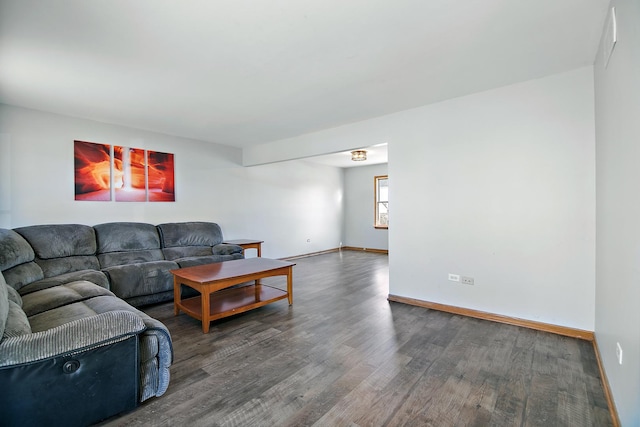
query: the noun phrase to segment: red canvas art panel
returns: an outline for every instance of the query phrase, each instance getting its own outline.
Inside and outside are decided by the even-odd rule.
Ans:
[[[111,145],[79,141],[74,141],[74,163],[75,185],[75,200],[88,201],[111,201]]]
[[[141,149],[118,146],[114,146],[114,177],[115,201],[134,202],[143,202],[147,200],[145,167],[146,163],[145,158],[145,151]]]
[[[147,152],[148,164],[148,191],[149,201],[175,201],[174,172],[174,155],[170,153],[166,153],[148,150]]]

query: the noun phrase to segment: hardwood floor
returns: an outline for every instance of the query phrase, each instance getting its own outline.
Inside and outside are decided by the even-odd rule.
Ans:
[[[343,251],[294,260],[294,304],[290,308],[285,300],[211,324],[210,334],[203,335],[199,321],[183,314],[173,317],[172,302],[144,310],[165,323],[173,335],[175,357],[169,389],[163,397],[151,399],[137,409],[102,423],[107,426],[136,425],[181,426],[602,426],[612,425],[591,342],[440,312],[388,301],[388,256],[365,252]],[[262,282],[285,286],[283,278],[269,278]]]

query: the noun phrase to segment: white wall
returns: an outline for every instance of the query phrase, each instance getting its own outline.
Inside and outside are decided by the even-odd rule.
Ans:
[[[623,426],[640,426],[640,166],[640,47],[640,3],[633,0],[614,0],[611,5],[616,7],[618,40],[606,70],[603,64],[603,46],[599,50],[594,68],[595,78],[597,208],[597,258],[595,332],[602,359],[619,415]],[[623,350],[623,365],[618,364],[616,357],[616,343],[620,343]]]
[[[6,228],[45,223],[79,223],[91,225],[113,221],[137,221],[157,224],[161,222],[198,220],[219,222],[226,238],[255,238],[264,240],[263,255],[269,257],[284,257],[335,248],[341,239],[343,212],[342,204],[343,174],[341,169],[317,165],[299,161],[247,168],[241,166],[241,153],[239,149],[139,130],[8,106],[0,105],[0,227]],[[73,143],[75,139],[175,153],[176,203],[83,202],[74,200]]]
[[[569,72],[451,100],[328,130],[272,143],[245,151],[244,161],[258,164],[292,156],[288,146],[298,154],[318,152],[325,143],[334,151],[384,142],[389,142],[390,203],[393,208],[392,226],[389,230],[390,271],[390,293],[403,296],[586,330],[594,330],[595,280],[595,157],[593,67],[586,67]],[[447,281],[448,272],[475,277],[475,286],[465,286]]]
[[[389,174],[393,177],[391,203],[394,207],[394,225],[390,237],[390,293],[430,301],[591,331],[594,327],[595,264],[595,156],[592,67],[573,71],[423,107],[396,117],[397,133],[389,145]],[[473,277],[476,285],[467,286],[447,281],[448,272]]]
[[[360,248],[388,250],[388,229],[374,229],[374,208],[375,204],[374,181],[374,176],[387,175],[388,169],[387,164],[344,168],[344,184],[345,200],[344,205],[345,217],[344,222],[343,245]]]

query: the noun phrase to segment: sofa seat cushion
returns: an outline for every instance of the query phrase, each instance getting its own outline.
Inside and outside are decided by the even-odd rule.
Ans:
[[[180,259],[211,256],[212,255],[216,256],[221,255],[238,255],[240,256],[232,259],[238,259],[243,257],[243,248],[237,245],[225,244],[218,244],[212,247],[206,246],[196,246],[178,247],[164,248],[163,251],[166,259],[176,261]]]
[[[173,277],[169,270],[178,269],[178,264],[172,261],[168,261],[164,260],[133,264],[114,266],[102,269],[110,278],[110,290],[119,297],[125,299],[140,296],[153,294],[173,289]]]
[[[22,296],[45,289],[77,281],[88,281],[106,289],[109,289],[109,282],[107,277],[103,272],[96,270],[83,270],[63,274],[53,277],[46,278],[29,284],[19,289],[19,292]]]
[[[88,304],[88,301],[82,301],[62,306],[28,317],[33,332],[35,333],[45,331],[78,320],[91,317],[99,314]],[[112,297],[101,297],[104,298],[114,298]]]
[[[237,255],[215,255],[195,257],[187,257],[174,260],[182,268],[200,265],[220,262],[224,261],[228,261],[242,258],[242,253]]]
[[[115,295],[106,289],[88,281],[76,281],[30,293],[24,296],[23,301],[23,309],[28,317],[50,310],[70,304],[83,301],[98,296],[113,296]]]
[[[140,250],[121,252],[112,252],[100,254],[97,256],[102,269],[114,266],[129,264],[134,264],[155,261],[160,261],[165,259],[163,252],[159,249],[151,249],[147,250]]]
[[[162,250],[166,259],[169,260],[176,260],[182,258],[190,257],[209,256],[213,254],[211,246],[190,246],[186,247],[177,247],[165,248]]]
[[[132,307],[114,295],[101,295],[73,303],[57,307],[28,317],[31,327],[33,333],[44,331],[81,319],[90,317],[114,311],[122,310],[134,312],[148,322],[156,323],[149,316]]]

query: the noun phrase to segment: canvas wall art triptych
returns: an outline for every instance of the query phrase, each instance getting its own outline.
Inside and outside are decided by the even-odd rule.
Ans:
[[[174,161],[174,154],[127,147],[81,141],[74,141],[75,200],[90,201],[108,201],[112,200],[126,202],[175,202]]]

